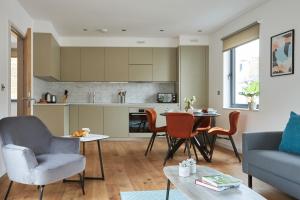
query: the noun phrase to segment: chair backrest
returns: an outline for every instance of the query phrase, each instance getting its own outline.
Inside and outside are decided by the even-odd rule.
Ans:
[[[189,113],[175,112],[170,113],[172,112],[166,114],[167,130],[168,135],[172,136],[170,137],[181,138],[189,138],[191,135],[193,130],[194,122],[194,117],[193,115]]]
[[[240,112],[238,111],[234,111],[229,114],[229,119],[230,127],[229,134],[233,135],[234,134],[237,132],[237,127],[240,114]]]
[[[29,148],[36,154],[43,154],[49,152],[52,135],[43,122],[36,117],[32,116],[22,116],[18,117],[12,117],[4,118],[0,120],[0,136],[4,145],[8,144],[12,144]]]
[[[148,127],[150,131],[154,132],[156,127],[156,120],[157,116],[156,112],[153,108],[149,108],[145,110],[145,111],[147,115]]]

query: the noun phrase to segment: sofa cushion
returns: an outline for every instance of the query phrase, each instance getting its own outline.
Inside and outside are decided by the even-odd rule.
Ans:
[[[273,173],[273,174],[281,177],[296,183],[300,184],[300,177],[299,173],[300,165],[300,156],[293,154],[289,154],[289,153],[272,150],[250,150],[247,155],[248,157],[248,164],[251,165],[255,166],[259,168],[267,171]]]
[[[38,162],[38,166],[37,167],[33,169],[34,183],[34,184],[38,185],[42,185],[52,183],[77,174],[83,171],[85,167],[85,161],[86,163],[85,157],[79,154],[43,154],[36,157]]]
[[[293,112],[290,113],[290,118],[283,133],[281,142],[279,148],[280,152],[281,151],[292,153],[300,154],[300,116]]]

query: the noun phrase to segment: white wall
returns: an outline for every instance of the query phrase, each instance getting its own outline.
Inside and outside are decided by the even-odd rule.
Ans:
[[[10,36],[9,24],[13,25],[22,34],[26,33],[27,28],[32,27],[33,22],[31,18],[16,0],[1,0],[0,3],[0,84],[4,84],[6,87],[5,91],[0,91],[0,119],[9,115],[9,105],[10,99],[8,91],[9,91],[9,62],[8,64],[9,58],[10,50],[9,46]],[[5,173],[5,171],[3,163],[2,154],[0,151],[0,177]],[[0,143],[1,145],[1,140]]]
[[[211,35],[210,40],[209,92],[210,90],[209,98],[210,106],[215,108],[223,115],[217,119],[217,126],[228,126],[228,113],[233,110],[223,109],[223,101],[222,94],[217,96],[217,90],[223,91],[223,70],[222,43],[221,38],[256,21],[261,22],[260,31],[260,85],[261,89],[260,100],[260,111],[256,112],[245,111],[241,111],[241,117],[239,125],[239,132],[235,137],[237,145],[240,151],[242,145],[241,140],[243,132],[269,131],[276,130],[283,130],[288,119],[291,110],[300,113],[300,94],[297,87],[300,85],[300,76],[298,59],[300,56],[300,21],[299,23],[300,14],[299,10],[300,6],[300,0],[271,0],[263,5],[238,18],[232,22],[226,25],[215,33]],[[270,78],[270,37],[291,29],[295,29],[295,74],[292,75]],[[231,145],[224,141],[223,145]]]

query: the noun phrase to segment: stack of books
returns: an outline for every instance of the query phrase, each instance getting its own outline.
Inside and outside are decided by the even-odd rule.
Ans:
[[[229,175],[223,174],[217,174],[219,175],[204,176],[200,179],[196,179],[195,183],[198,185],[200,185],[216,191],[221,191],[226,190],[232,188],[236,188],[240,186],[241,180],[233,177]]]

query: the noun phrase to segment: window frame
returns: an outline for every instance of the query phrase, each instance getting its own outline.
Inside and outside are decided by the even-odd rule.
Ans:
[[[237,104],[236,101],[236,93],[235,89],[236,83],[236,64],[235,60],[236,56],[236,48],[240,46],[241,46],[240,44],[239,46],[229,49],[230,58],[229,59],[229,74],[228,74],[230,86],[230,97],[229,101],[230,105],[230,108],[239,108],[246,109],[248,108],[248,104]],[[250,42],[255,41],[253,40],[243,44],[242,45],[244,45]],[[259,41],[259,38],[258,39]]]

